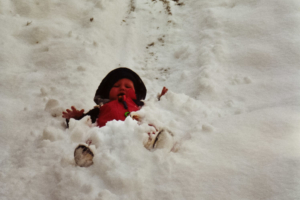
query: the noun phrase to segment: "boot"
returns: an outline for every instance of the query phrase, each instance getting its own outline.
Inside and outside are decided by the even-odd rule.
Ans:
[[[81,167],[88,167],[93,164],[93,160],[94,154],[88,146],[81,144],[79,145],[78,145],[74,152],[74,157],[76,165],[80,166]]]

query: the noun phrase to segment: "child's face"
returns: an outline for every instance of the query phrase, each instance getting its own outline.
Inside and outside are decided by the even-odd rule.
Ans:
[[[133,82],[131,80],[124,78],[116,82],[111,89],[109,94],[109,98],[110,100],[114,100],[118,99],[118,95],[127,95],[128,91],[133,90],[135,93],[135,90]]]

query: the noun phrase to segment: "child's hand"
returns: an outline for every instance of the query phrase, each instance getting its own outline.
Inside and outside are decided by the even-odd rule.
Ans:
[[[73,118],[77,119],[81,117],[83,115],[84,111],[84,109],[80,110],[81,111],[77,110],[73,105],[71,108],[72,110],[67,109],[66,112],[62,112],[62,117],[68,119]]]
[[[165,87],[164,86],[161,93],[161,97],[162,96],[167,93],[168,89]]]
[[[161,93],[158,97],[159,101],[161,97],[167,93],[168,89],[165,87],[164,86]]]

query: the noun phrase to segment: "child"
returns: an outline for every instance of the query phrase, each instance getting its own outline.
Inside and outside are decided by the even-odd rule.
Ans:
[[[103,79],[98,88],[96,92],[94,100],[97,105],[91,110],[84,115],[84,110],[78,110],[72,105],[71,110],[67,109],[66,112],[63,112],[63,118],[66,118],[67,126],[71,117],[78,120],[82,118],[87,115],[90,116],[93,123],[97,122],[97,126],[101,127],[105,125],[108,121],[116,120],[120,120],[124,121],[127,116],[132,112],[137,111],[145,104],[141,101],[145,99],[147,90],[142,80],[136,73],[131,70],[127,68],[118,68],[113,70]],[[75,160],[78,166],[88,166],[92,164],[93,153],[91,152],[89,148],[83,145],[79,145],[75,150]],[[159,98],[166,93],[168,89],[164,87],[161,93],[158,97]]]
[[[145,99],[147,90],[142,80],[136,73],[131,70],[127,68],[118,68],[113,70],[103,79],[98,88],[95,95],[94,100],[97,105],[91,110],[85,114],[83,109],[79,111],[72,105],[71,110],[67,109],[63,114],[62,117],[66,119],[68,125],[70,117],[78,120],[89,114],[93,123],[95,123],[97,119],[97,125],[100,127],[104,126],[109,121],[114,120],[120,120],[124,121],[130,112],[137,111],[145,104],[141,101]],[[161,93],[158,97],[159,98],[166,93],[168,89],[164,87]]]

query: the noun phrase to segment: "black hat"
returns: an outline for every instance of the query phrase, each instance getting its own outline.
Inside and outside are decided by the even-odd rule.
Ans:
[[[98,88],[96,92],[94,100],[96,104],[98,104],[105,99],[109,99],[109,93],[111,89],[116,82],[121,79],[126,78],[132,81],[134,85],[135,89],[136,96],[138,101],[145,99],[147,90],[143,82],[139,76],[133,71],[131,69],[125,68],[117,68],[108,73],[106,77],[103,79]]]

